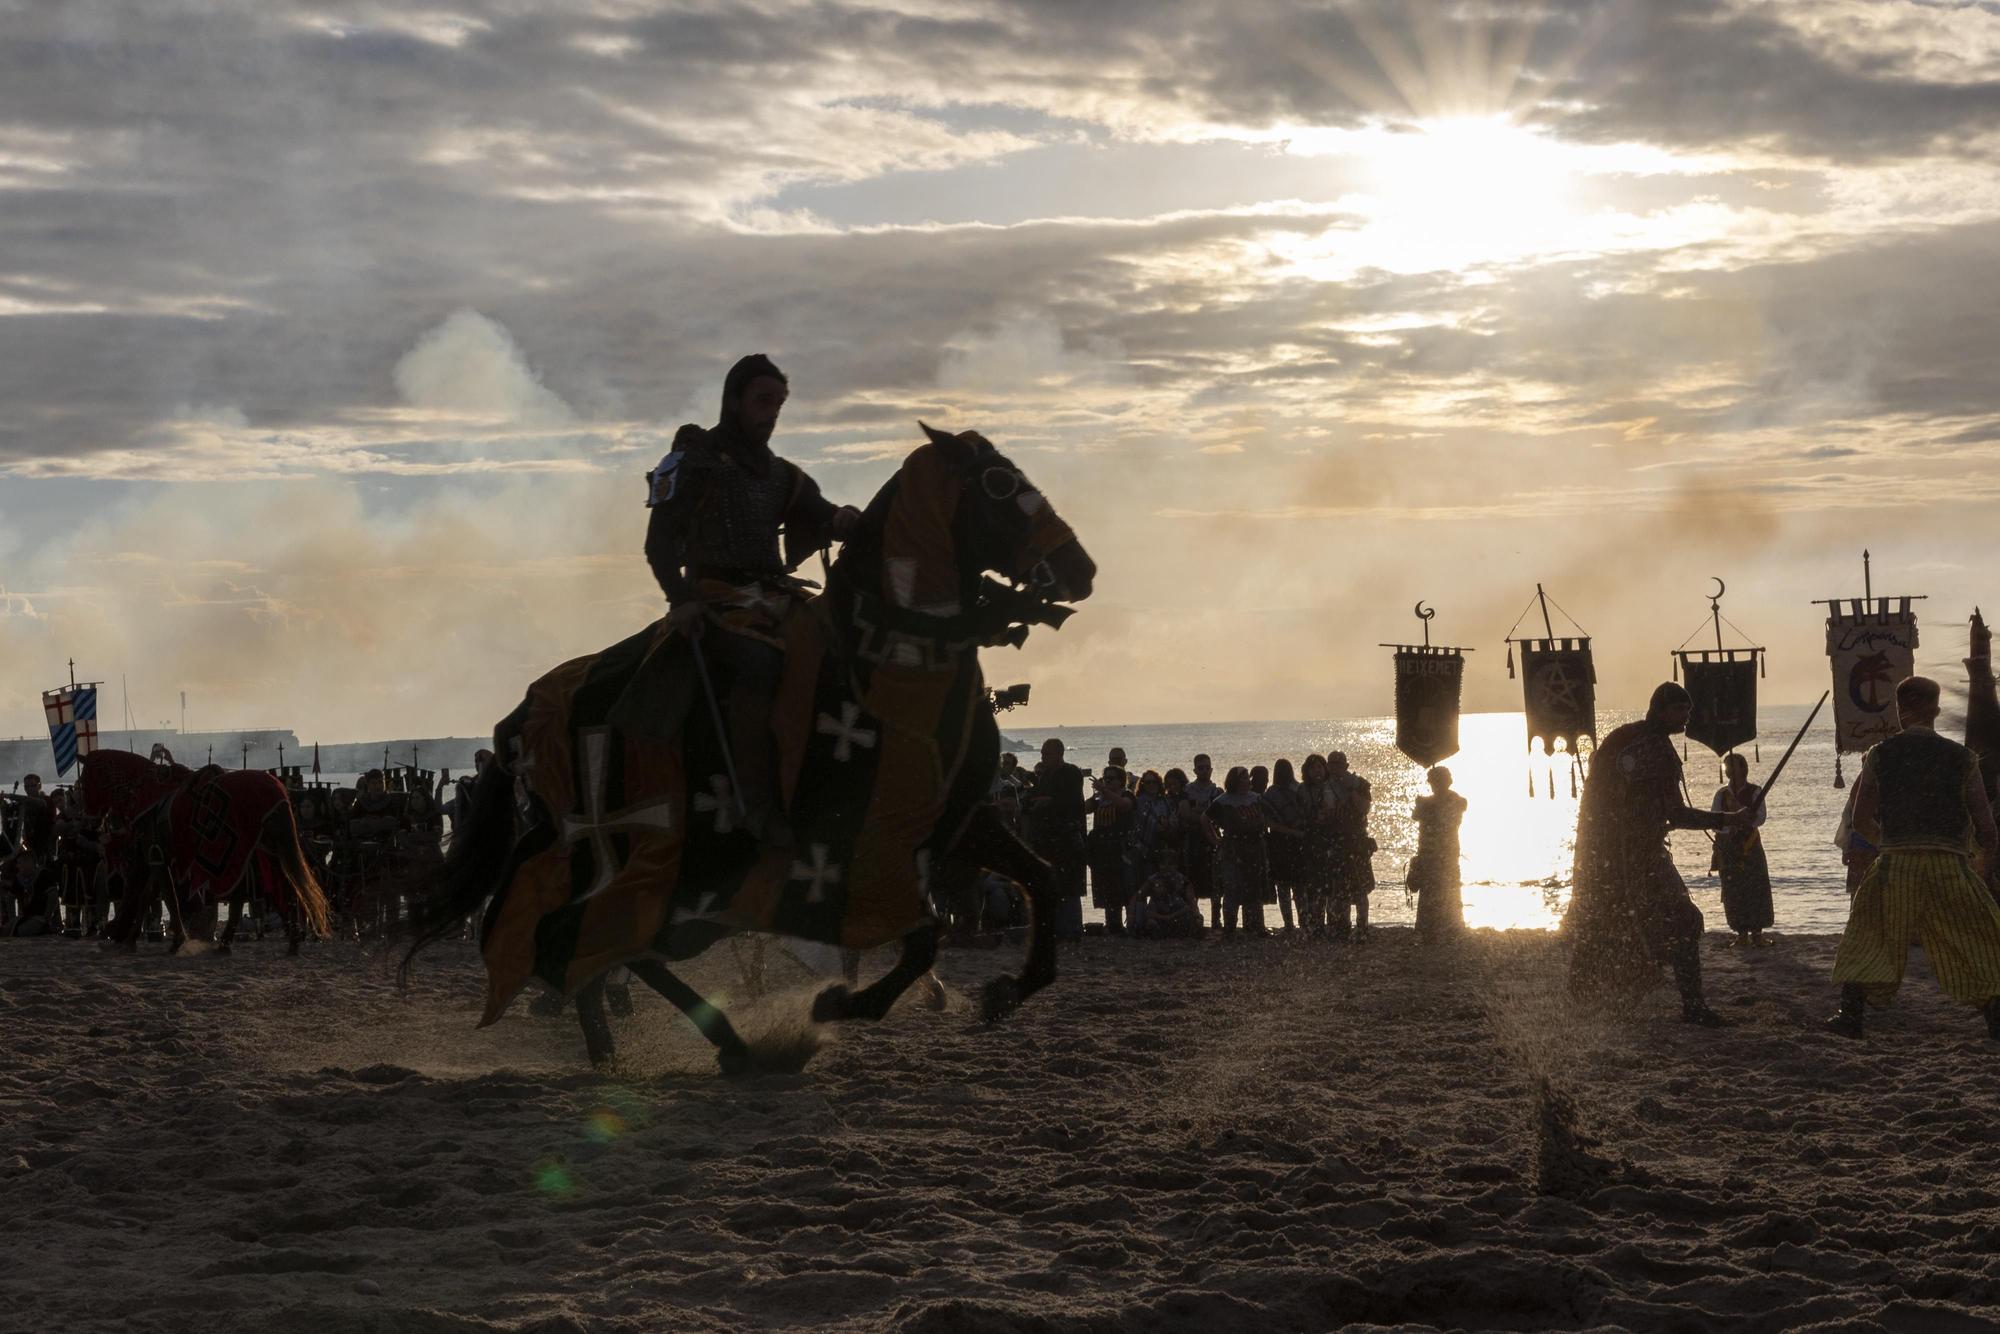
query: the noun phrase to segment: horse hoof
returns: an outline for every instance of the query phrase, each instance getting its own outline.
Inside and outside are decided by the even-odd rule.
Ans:
[[[214,952],[219,955],[226,955],[231,953],[231,946],[227,943],[223,943],[216,946]]]
[[[811,1017],[814,1022],[823,1023],[840,1020],[849,1017],[851,994],[847,986],[835,983],[818,994],[812,1007]]]
[[[987,985],[982,996],[982,1020],[988,1024],[993,1024],[1009,1015],[1021,1005],[1022,998],[1019,986],[1013,978],[1006,976],[993,978]]]
[[[748,1048],[740,1043],[734,1045],[720,1048],[716,1051],[720,1073],[726,1077],[739,1077],[749,1072],[752,1065],[752,1057]]]

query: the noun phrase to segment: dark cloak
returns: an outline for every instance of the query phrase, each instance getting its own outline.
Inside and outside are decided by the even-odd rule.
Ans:
[[[1665,727],[1648,720],[1617,727],[1596,750],[1581,798],[1573,868],[1573,891],[1562,929],[1573,944],[1569,988],[1580,997],[1608,1000],[1632,999],[1657,984],[1660,963],[1698,976],[1697,946],[1704,924],[1670,855],[1666,839],[1670,829],[1719,829],[1725,825],[1723,814],[1689,808],[1682,796],[1682,764]]]

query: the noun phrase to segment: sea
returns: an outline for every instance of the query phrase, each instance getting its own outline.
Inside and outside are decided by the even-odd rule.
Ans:
[[[1461,832],[1463,895],[1467,923],[1475,927],[1553,929],[1568,902],[1577,810],[1568,755],[1529,751],[1524,716],[1517,712],[1463,715],[1458,755],[1443,762],[1469,806]],[[1072,764],[1101,770],[1111,747],[1123,747],[1132,771],[1191,769],[1195,753],[1211,755],[1218,783],[1232,765],[1251,766],[1289,757],[1296,768],[1307,754],[1341,751],[1372,786],[1377,889],[1371,900],[1372,922],[1411,923],[1415,907],[1404,891],[1405,869],[1415,850],[1414,798],[1429,791],[1423,769],[1395,750],[1393,718],[1032,728],[1012,726],[1003,714],[1001,728],[1028,766],[1045,738],[1060,738]],[[1836,834],[1847,793],[1837,786],[1831,708],[1822,711],[1773,789],[1762,834],[1772,877],[1777,932],[1838,933],[1845,925],[1848,903]],[[1673,855],[1710,930],[1726,930],[1706,832],[1673,832]],[[1757,744],[1744,747],[1753,782],[1764,783],[1807,717],[1811,706],[1773,706],[1760,709]],[[1685,776],[1691,804],[1706,809],[1721,781],[1720,758],[1699,744],[1686,742]],[[1599,711],[1599,735],[1639,715]],[[1855,778],[1859,757],[1848,755],[1840,763],[1847,782]],[[1265,910],[1268,924],[1279,922],[1274,906]],[[1960,736],[1945,719],[1940,728]]]

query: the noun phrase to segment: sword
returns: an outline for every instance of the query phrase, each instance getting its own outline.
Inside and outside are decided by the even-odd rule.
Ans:
[[[1759,795],[1751,810],[1756,811],[1762,808],[1770,792],[1827,700],[1830,696],[1830,690],[1825,692],[1769,777],[1761,787]]]
[[[729,741],[729,733],[721,712],[701,646],[702,624],[698,619],[690,628],[688,637],[691,651],[722,754],[740,829],[747,823],[747,811],[743,803],[737,771]]]

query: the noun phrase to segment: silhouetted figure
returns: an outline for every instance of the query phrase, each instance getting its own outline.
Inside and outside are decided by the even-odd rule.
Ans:
[[[1748,762],[1739,754],[1731,753],[1723,761],[1727,780],[1715,793],[1710,810],[1722,813],[1750,810],[1753,814],[1751,827],[1723,830],[1716,834],[1711,866],[1720,878],[1722,904],[1728,928],[1736,934],[1735,945],[1760,947],[1766,944],[1761,933],[1773,925],[1774,913],[1771,884],[1765,851],[1758,831],[1765,823],[1766,809],[1759,801],[1761,787],[1748,781]]]
[[[682,425],[669,452],[647,476],[649,517],[645,555],[670,605],[670,620],[684,632],[714,629],[700,638],[711,672],[726,664],[732,685],[721,702],[747,827],[760,837],[783,834],[768,827],[777,799],[775,754],[769,720],[783,665],[781,625],[799,591],[788,573],[810,554],[847,535],[860,515],[851,507],[835,507],[798,466],[773,454],[769,442],[789,393],[787,377],[766,357],[759,353],[739,359],[725,377],[719,421],[713,428]]]
[[[1210,902],[1210,928],[1220,928],[1222,919],[1222,900],[1214,880],[1213,849],[1206,832],[1205,816],[1208,807],[1222,792],[1212,781],[1212,760],[1207,754],[1197,754],[1193,759],[1194,778],[1185,785],[1182,811],[1186,836],[1184,843],[1185,868],[1195,899]]]
[[[1082,937],[1082,898],[1085,888],[1084,777],[1080,769],[1064,760],[1064,744],[1052,737],[1043,744],[1041,762],[1035,767],[1032,786],[1025,791],[1022,801],[1022,830],[1029,847],[1053,868],[1061,898],[1058,910],[1057,931],[1062,938],[1074,940]]]
[[[2000,852],[2000,838],[1976,760],[1969,749],[1935,733],[1940,687],[1930,678],[1911,676],[1898,685],[1895,699],[1902,731],[1878,743],[1866,755],[1854,794],[1853,826],[1880,851],[1855,894],[1834,965],[1833,980],[1841,985],[1840,1010],[1827,1027],[1852,1039],[1862,1037],[1865,1002],[1886,1005],[1900,986],[1912,936],[1919,940],[1940,986],[1949,996],[1982,1009],[1990,1037],[2000,1041],[2000,913],[1991,892]],[[1983,855],[1983,872],[1975,872],[1969,850],[1975,837]]]
[[[1202,931],[1201,913],[1192,896],[1186,878],[1178,869],[1178,859],[1173,850],[1163,847],[1155,851],[1153,869],[1132,898],[1130,912],[1132,934],[1147,938],[1198,938]]]
[[[1270,786],[1261,794],[1268,822],[1267,847],[1271,882],[1285,931],[1294,930],[1294,906],[1302,873],[1304,853],[1304,830],[1307,818],[1307,798],[1289,759],[1277,759],[1273,765]]]
[[[1682,799],[1682,765],[1670,739],[1685,730],[1693,703],[1679,684],[1662,683],[1653,693],[1646,719],[1615,728],[1597,748],[1581,798],[1575,848],[1572,897],[1562,928],[1573,943],[1569,980],[1571,993],[1583,999],[1611,1003],[1628,1002],[1657,981],[1657,965],[1670,964],[1680,993],[1683,1021],[1711,1027],[1727,1024],[1704,1003],[1698,948],[1704,923],[1672,859],[1666,836],[1674,828],[1720,829],[1748,825],[1748,812],[1726,815],[1693,809]]]
[[[1109,767],[1096,779],[1090,806],[1092,825],[1089,837],[1089,863],[1093,906],[1101,911],[1108,933],[1123,934],[1123,912],[1134,891],[1128,861],[1133,827],[1134,799],[1126,789],[1124,770]]]
[[[1316,938],[1327,935],[1336,850],[1337,797],[1329,782],[1330,772],[1326,758],[1317,754],[1309,756],[1302,764],[1300,790],[1302,813],[1300,858],[1295,889],[1299,926],[1307,936]]]
[[[1249,934],[1266,935],[1262,908],[1269,900],[1269,881],[1265,842],[1266,821],[1262,804],[1250,788],[1249,770],[1237,765],[1228,772],[1223,793],[1209,805],[1206,818],[1215,855],[1215,878],[1223,903],[1223,934],[1232,937],[1240,922]]]
[[[1368,833],[1373,791],[1367,779],[1350,771],[1347,755],[1334,751],[1328,756],[1329,788],[1334,797],[1333,850],[1330,900],[1331,925],[1334,935],[1366,934],[1369,924],[1369,900],[1376,882],[1371,861],[1377,844]]]
[[[1417,825],[1417,851],[1408,868],[1407,885],[1417,898],[1415,927],[1421,939],[1432,944],[1459,938],[1464,929],[1460,864],[1460,827],[1468,804],[1465,798],[1452,789],[1452,773],[1440,765],[1427,772],[1432,794],[1415,799],[1413,815]]]

